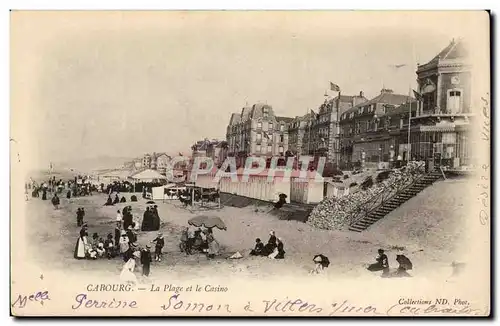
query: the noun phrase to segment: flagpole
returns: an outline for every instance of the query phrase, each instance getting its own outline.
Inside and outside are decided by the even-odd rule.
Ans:
[[[308,151],[307,155],[310,155],[310,148],[311,134],[311,130],[312,116],[312,112],[309,112],[310,117],[308,123],[309,130],[308,133]]]
[[[411,97],[411,84],[409,87],[409,106],[408,125],[408,151],[407,162],[411,161],[410,160],[411,152],[411,140],[410,136],[411,128],[411,110],[412,106]]]
[[[338,141],[337,146],[336,150],[335,148],[336,154],[336,166],[337,170],[339,168],[340,150],[340,125],[339,116],[340,106],[340,102],[341,90],[339,89],[337,100],[337,112],[335,136],[336,136]],[[335,147],[335,142],[334,145]]]

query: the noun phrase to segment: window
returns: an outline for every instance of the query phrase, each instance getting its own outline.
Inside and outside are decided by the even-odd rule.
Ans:
[[[279,152],[281,155],[284,151],[284,149],[281,145],[279,148]]]
[[[458,113],[460,112],[461,96],[461,91],[459,90],[449,90],[448,92],[447,105],[447,112],[450,113]]]
[[[455,144],[456,142],[456,134],[454,133],[443,133],[442,138],[442,143],[445,144]]]
[[[256,135],[256,139],[259,143],[262,139],[262,134],[261,133],[257,133]]]
[[[269,131],[272,131],[273,129],[273,122],[269,122],[268,127]]]
[[[260,153],[261,151],[261,145],[256,145],[256,153]]]
[[[432,92],[423,94],[423,110],[426,111],[434,111],[435,107],[435,91]]]
[[[268,145],[267,147],[267,151],[268,153],[272,153],[272,145]]]
[[[280,142],[284,142],[284,135],[280,135]]]
[[[262,122],[260,121],[258,122],[257,123],[257,128],[260,129],[262,128]]]
[[[280,131],[284,132],[282,131],[284,131],[284,126],[282,123],[280,126]]]

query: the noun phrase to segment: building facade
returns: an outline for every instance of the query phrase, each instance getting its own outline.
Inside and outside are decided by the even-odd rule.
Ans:
[[[292,155],[299,156],[303,154],[304,150],[303,143],[305,131],[308,125],[308,122],[311,118],[311,112],[303,116],[297,116],[289,123],[287,127],[288,131],[288,149]]]
[[[471,67],[467,60],[467,51],[462,41],[453,41],[429,62],[423,65],[419,65],[416,72],[418,85],[415,99],[406,95],[396,94],[384,88],[380,95],[371,100],[356,106],[342,114],[340,123],[341,127],[341,158],[343,165],[348,166],[355,164],[370,164],[384,162],[390,162],[399,158],[403,160],[430,160],[433,166],[445,166],[452,169],[471,164],[471,145],[468,134],[473,116],[471,108]]]
[[[143,169],[147,169],[151,168],[152,158],[151,154],[145,154],[142,159],[142,167]]]
[[[411,157],[422,158],[432,158],[434,165],[441,165],[451,169],[472,164],[471,150],[473,146],[470,141],[470,125],[474,117],[471,106],[471,73],[472,67],[468,59],[468,48],[463,40],[452,40],[449,45],[426,64],[418,65],[417,72],[418,91],[422,95],[419,99],[417,115],[411,119],[410,142],[409,150]],[[400,143],[409,143],[403,139],[409,135],[402,133]]]
[[[389,127],[382,118],[401,105],[412,100],[408,95],[396,94],[390,89],[382,89],[379,95],[374,98],[353,107],[342,114],[340,120],[340,156],[341,166],[348,167],[358,163],[377,163],[386,160],[388,161],[392,151],[394,151],[394,139],[389,133]],[[391,116],[392,122],[399,119],[399,116]]]
[[[169,162],[171,161],[171,157],[165,153],[157,153],[155,156],[155,169],[160,173],[164,175],[166,175],[168,167],[169,167]]]
[[[307,119],[305,131],[302,144],[303,148],[302,152],[315,157],[326,157],[327,163],[339,165],[340,157],[340,118],[343,113],[355,106],[367,101],[362,91],[357,95],[352,96],[346,95],[341,95],[327,100],[320,106],[317,115],[313,110],[309,116],[311,118]]]
[[[198,141],[192,146],[192,160],[196,157],[207,157],[211,158],[215,166],[220,167],[226,159],[228,152],[228,144],[226,141],[222,141],[215,139],[211,139],[205,138],[204,140]]]
[[[234,156],[236,159],[237,166],[244,166],[247,157],[264,157],[270,161],[271,156],[284,156],[286,151],[288,151],[288,125],[294,118],[282,117],[276,116],[273,109],[270,105],[258,103],[242,109],[241,114],[233,113],[226,131],[226,138],[228,145],[228,156]]]

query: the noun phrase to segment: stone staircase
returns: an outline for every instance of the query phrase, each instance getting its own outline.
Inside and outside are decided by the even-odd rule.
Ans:
[[[414,197],[424,189],[431,185],[443,176],[440,172],[433,172],[423,176],[406,188],[397,193],[392,197],[386,200],[380,205],[368,213],[362,218],[349,226],[349,231],[360,232],[365,230],[373,224],[384,217],[410,199]]]

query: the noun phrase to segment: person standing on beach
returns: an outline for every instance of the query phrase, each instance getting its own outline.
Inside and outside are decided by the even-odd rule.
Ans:
[[[161,232],[159,232],[157,238],[151,241],[155,243],[155,261],[161,261],[162,255],[162,250],[164,246],[165,242],[163,236]]]
[[[151,248],[150,245],[147,245],[146,248],[141,250],[141,258],[140,256],[142,267],[142,275],[147,277],[148,275],[149,277],[150,269],[150,265],[152,261],[152,259],[150,249]]]
[[[78,208],[76,213],[77,219],[77,226],[80,227],[83,223],[83,218],[81,212],[81,208]]]
[[[57,193],[55,193],[52,199],[52,203],[53,205],[56,210],[60,208],[59,207],[60,201],[58,195],[57,197]]]
[[[119,249],[119,245],[122,231],[121,226],[121,222],[119,222],[117,221],[115,226],[114,233],[114,242],[116,249]]]

